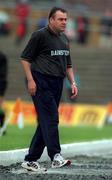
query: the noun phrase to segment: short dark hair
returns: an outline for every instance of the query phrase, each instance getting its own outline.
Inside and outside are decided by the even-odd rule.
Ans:
[[[57,11],[60,11],[64,13],[68,13],[66,12],[68,11],[60,7],[53,7],[50,12],[48,18],[49,19],[54,16]]]

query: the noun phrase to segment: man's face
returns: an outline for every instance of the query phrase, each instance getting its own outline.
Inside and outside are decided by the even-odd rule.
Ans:
[[[54,16],[50,18],[50,24],[54,30],[58,32],[62,32],[65,31],[66,26],[67,22],[67,13],[64,13],[60,11],[57,11]]]

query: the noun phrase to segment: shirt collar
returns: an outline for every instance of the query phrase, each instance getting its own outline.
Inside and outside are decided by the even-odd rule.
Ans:
[[[56,36],[60,36],[62,34],[60,33],[55,33],[49,26],[48,24],[47,29],[47,30],[52,34]]]

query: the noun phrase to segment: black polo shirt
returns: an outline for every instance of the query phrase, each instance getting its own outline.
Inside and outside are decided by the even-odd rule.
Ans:
[[[31,63],[31,69],[39,72],[43,74],[55,76],[64,77],[66,73],[66,69],[69,67],[73,67],[72,66],[70,55],[69,43],[67,38],[65,34],[64,33],[56,34],[48,27],[46,27],[33,33],[28,43],[23,51],[21,55],[21,58],[30,63]]]

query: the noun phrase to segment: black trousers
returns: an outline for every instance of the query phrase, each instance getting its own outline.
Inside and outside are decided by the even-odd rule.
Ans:
[[[60,77],[48,76],[41,74],[35,71],[33,71],[32,74],[37,86],[37,91],[35,96],[32,96],[32,99],[36,110],[38,115],[38,125],[35,133],[32,139],[29,149],[29,153],[25,156],[25,160],[28,161],[34,161],[38,160],[41,156],[46,145],[48,154],[51,160],[52,161],[55,154],[60,152],[61,151],[59,138],[58,125],[59,121],[58,108],[62,92],[63,84],[63,78]]]

